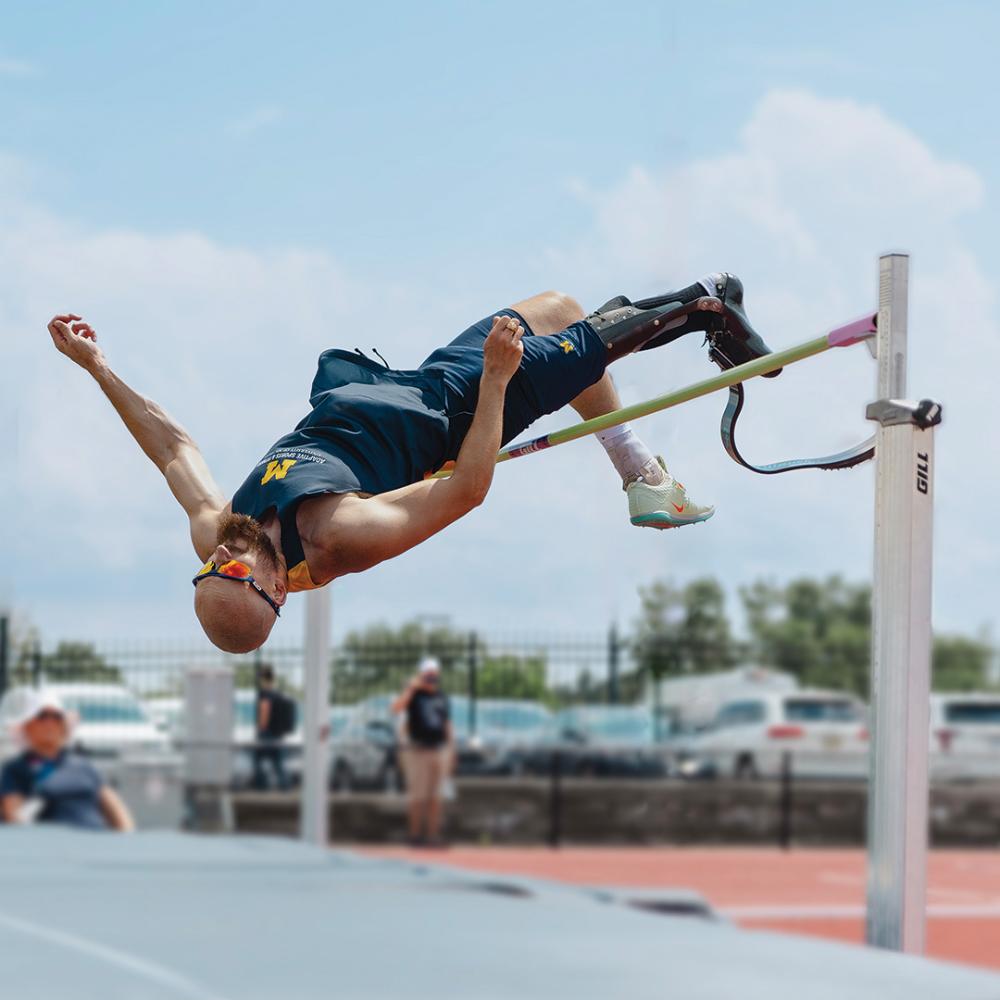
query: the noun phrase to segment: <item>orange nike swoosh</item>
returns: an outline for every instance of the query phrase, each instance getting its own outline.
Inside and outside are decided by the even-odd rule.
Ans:
[[[685,509],[687,505],[677,505],[672,503],[672,505],[678,513],[682,513]]]

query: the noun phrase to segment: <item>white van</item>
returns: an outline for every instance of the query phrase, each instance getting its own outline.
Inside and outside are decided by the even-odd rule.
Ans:
[[[866,707],[859,699],[847,693],[813,689],[801,689],[788,692],[763,692],[729,700],[720,707],[712,725],[684,742],[678,765],[682,777],[708,776],[746,778],[775,778],[781,775],[784,753],[791,752],[792,773],[797,777],[864,779],[868,772],[868,736]]]
[[[760,694],[790,692],[798,689],[798,681],[794,675],[760,666],[742,666],[734,669],[665,679],[651,683],[648,690],[648,702],[661,723],[660,732],[695,732],[711,725],[723,704],[746,697],[753,698]]]
[[[943,781],[1000,778],[1000,694],[981,692],[963,693],[932,693],[930,704],[930,772],[933,779]]]

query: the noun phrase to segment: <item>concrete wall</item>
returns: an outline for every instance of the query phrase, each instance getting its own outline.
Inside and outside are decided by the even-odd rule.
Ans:
[[[557,818],[559,839],[566,843],[619,844],[776,844],[781,828],[781,787],[773,782],[710,782],[696,783],[608,780],[564,779],[559,788]],[[547,843],[554,828],[553,790],[547,779],[461,779],[456,800],[448,806],[447,836],[456,842],[528,844]],[[864,785],[840,782],[801,782],[794,785],[789,816],[792,840],[799,845],[858,846],[865,843],[866,791]],[[931,802],[932,841],[937,845],[1000,845],[1000,784],[935,788]],[[355,793],[330,796],[331,828],[336,841],[397,842],[405,838],[405,799],[399,795]],[[278,793],[240,793],[232,799],[237,830],[296,835],[298,828],[298,796]]]

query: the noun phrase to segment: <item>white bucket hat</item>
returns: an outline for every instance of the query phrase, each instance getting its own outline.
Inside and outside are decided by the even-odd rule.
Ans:
[[[23,730],[25,725],[46,711],[56,712],[63,717],[68,736],[72,730],[76,721],[76,714],[66,710],[57,694],[46,689],[23,688],[12,694],[12,703],[10,717],[10,728],[15,736],[23,736]]]
[[[440,662],[436,657],[430,656],[426,656],[420,662],[418,668],[418,673],[422,676],[427,676],[432,674],[436,675],[440,673]]]

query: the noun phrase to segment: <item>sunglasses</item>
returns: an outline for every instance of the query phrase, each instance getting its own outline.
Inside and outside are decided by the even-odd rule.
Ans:
[[[36,721],[51,721],[64,722],[65,718],[63,714],[55,710],[44,709],[36,714],[32,719]]]
[[[265,591],[253,576],[250,568],[237,560],[231,560],[218,566],[212,561],[207,562],[192,580],[195,587],[201,582],[211,577],[247,584],[267,602],[274,612],[276,616],[280,617],[280,607]]]

